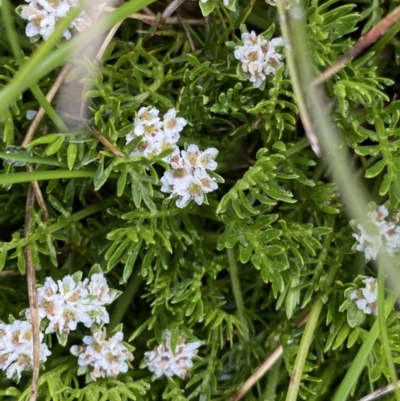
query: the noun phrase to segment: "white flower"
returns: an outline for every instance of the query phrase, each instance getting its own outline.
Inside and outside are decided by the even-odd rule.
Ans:
[[[179,336],[175,350],[172,352],[170,343],[171,339],[171,332],[168,331],[163,333],[162,339],[162,343],[152,351],[145,352],[145,362],[149,370],[154,373],[157,378],[161,377],[164,375],[170,377],[175,375],[183,379],[188,376],[188,371],[193,365],[192,359],[196,355],[201,344],[200,342],[194,342],[186,344],[183,337]]]
[[[164,132],[166,136],[176,143],[179,138],[179,134],[183,129],[186,126],[187,122],[184,118],[178,117],[176,117],[176,110],[173,108],[168,110],[168,111],[164,116],[163,122],[164,124]]]
[[[68,275],[56,283],[52,278],[47,277],[43,287],[38,288],[38,305],[39,315],[41,319],[47,318],[49,322],[45,332],[46,334],[56,332],[67,335],[72,331],[76,329],[78,323],[82,323],[87,327],[91,327],[95,322],[99,324],[109,322],[109,315],[104,306],[114,301],[117,295],[116,291],[109,288],[105,278],[102,274],[93,274],[90,281],[87,279],[80,281],[76,280],[73,276]],[[27,319],[31,318],[29,308],[26,312]]]
[[[31,120],[36,116],[37,112],[36,110],[27,110],[26,114],[26,118],[29,120]]]
[[[134,120],[134,129],[126,137],[126,142],[127,144],[137,137],[142,137],[141,143],[131,152],[131,156],[143,156],[148,157],[151,155],[158,155],[163,151],[167,149],[176,147],[176,143],[179,139],[182,130],[187,123],[185,119],[180,117],[176,117],[176,110],[173,108],[166,113],[162,121],[159,116],[159,110],[153,108],[143,107],[138,111],[138,116]],[[167,161],[168,157],[163,160]]]
[[[218,185],[215,181],[215,179],[210,177],[206,169],[214,170],[217,166],[215,159],[218,152],[215,148],[209,148],[203,152],[199,150],[198,145],[190,145],[186,151],[175,150],[168,160],[171,166],[170,171],[165,172],[161,180],[162,185],[161,192],[171,193],[170,198],[176,197],[176,206],[180,208],[184,207],[192,200],[201,205],[204,200],[204,194],[211,192],[217,189]]]
[[[254,87],[260,87],[263,82],[266,78],[266,76],[275,74],[278,67],[282,64],[281,60],[284,56],[281,54],[276,52],[276,47],[283,46],[284,43],[282,38],[275,38],[270,41],[263,39],[261,35],[257,36],[253,30],[251,33],[243,33],[242,36],[243,46],[236,46],[234,54],[235,58],[242,62],[242,69],[248,79],[252,82]]]
[[[77,6],[77,2],[73,2],[66,0],[26,0],[29,4],[22,7],[21,10],[21,17],[29,22],[26,27],[26,35],[29,37],[33,37],[39,35],[45,40],[46,40],[51,36],[59,22],[66,17],[70,10],[72,8]],[[82,17],[83,11],[80,16],[75,19],[70,25],[70,29],[79,23],[81,23],[85,20]],[[68,40],[72,37],[70,32],[67,28],[63,34],[64,38]]]
[[[217,165],[215,159],[218,153],[218,150],[214,148],[207,148],[204,152],[200,151],[197,145],[189,145],[186,151],[182,151],[182,159],[190,164],[194,168],[203,169],[207,169],[212,171],[216,169]]]
[[[31,322],[15,320],[13,323],[9,324],[0,323],[0,369],[6,372],[8,379],[13,378],[20,379],[22,371],[31,370],[33,366],[33,335]],[[46,344],[40,343],[40,362],[45,362],[51,353]],[[40,332],[40,342],[42,342],[44,335]]]
[[[119,373],[127,373],[129,365],[126,362],[134,359],[132,354],[122,342],[123,338],[123,332],[118,332],[107,340],[106,328],[102,330],[95,330],[92,332],[93,336],[85,336],[83,339],[84,345],[80,347],[76,346],[72,346],[70,351],[74,355],[79,357],[78,362],[79,366],[86,367],[90,371],[90,375],[93,380],[102,377],[116,378]]]
[[[366,278],[362,281],[365,285],[365,288],[361,288],[353,291],[350,295],[350,299],[355,301],[357,308],[361,310],[366,314],[373,314],[377,315],[378,311],[377,302],[377,284],[376,279],[371,277]]]
[[[362,224],[358,224],[357,227],[360,233],[354,233],[353,236],[358,242],[356,250],[364,252],[366,260],[375,260],[379,252],[385,252],[391,256],[394,256],[400,249],[400,228],[392,218],[389,218],[389,210],[383,205],[382,205],[368,213],[367,214],[368,220]]]

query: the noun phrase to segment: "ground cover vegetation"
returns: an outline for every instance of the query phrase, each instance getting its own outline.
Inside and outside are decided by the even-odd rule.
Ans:
[[[356,400],[398,381],[400,350],[397,274],[400,261],[399,77],[400,27],[396,1],[381,0],[239,0],[84,2],[73,0],[2,0],[0,10],[0,396],[5,400],[101,401],[112,400],[287,400]],[[357,41],[375,26],[384,26],[361,52],[350,57],[324,81],[322,102],[301,88],[302,68],[315,78],[356,46]],[[334,128],[339,141],[329,149],[319,135],[318,126]],[[332,157],[336,150],[343,150],[350,173],[342,178]],[[308,125],[307,110],[318,110],[317,104],[326,104],[330,116],[322,115]],[[354,194],[342,192],[342,182],[349,182]],[[400,390],[394,390],[389,397],[400,401]],[[296,25],[303,29],[303,35],[294,35]],[[352,212],[361,203],[362,214]],[[253,375],[259,365],[264,374]]]

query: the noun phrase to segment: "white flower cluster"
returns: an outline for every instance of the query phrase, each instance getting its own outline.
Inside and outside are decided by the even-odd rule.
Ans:
[[[366,278],[362,281],[365,285],[365,288],[361,288],[354,291],[350,294],[350,299],[355,301],[356,305],[357,305],[358,309],[362,310],[365,314],[369,314],[373,313],[374,315],[378,315],[377,296],[377,284],[376,279],[371,277]]]
[[[142,140],[137,148],[132,151],[131,156],[136,156],[143,155],[147,157],[151,155],[158,155],[164,150],[170,148],[174,148],[180,136],[180,133],[187,123],[185,119],[180,117],[176,117],[176,110],[173,108],[169,110],[164,116],[162,122],[159,116],[159,110],[153,108],[143,107],[138,111],[138,116],[134,121],[134,128],[132,132],[126,136],[126,142],[127,144],[135,138],[142,137]]]
[[[277,0],[265,0],[266,2],[267,3],[273,6],[277,6]],[[284,5],[286,9],[290,9],[290,4],[291,0],[284,0]],[[298,3],[301,1],[299,0],[294,0]]]
[[[175,375],[183,379],[187,376],[187,372],[193,365],[192,359],[196,355],[201,344],[200,342],[194,342],[186,344],[184,338],[180,336],[174,352],[171,349],[171,332],[168,331],[163,333],[162,339],[162,343],[152,351],[145,352],[145,362],[149,370],[154,373],[157,378],[161,377],[164,375],[170,377]]]
[[[396,224],[398,223],[397,216],[393,216],[388,219],[389,213],[388,209],[383,204],[367,214],[368,220],[362,224],[357,225],[359,232],[352,235],[354,236],[359,243],[356,248],[356,250],[364,252],[366,260],[375,260],[379,252],[385,252],[391,256],[394,256],[400,249],[400,226]]]
[[[177,197],[176,206],[182,208],[186,206],[190,200],[194,200],[197,204],[201,205],[204,200],[204,195],[217,189],[218,185],[215,181],[207,172],[207,170],[215,170],[217,166],[215,159],[219,151],[214,148],[210,148],[204,151],[200,151],[197,145],[190,145],[186,151],[177,149],[170,156],[170,163],[171,167],[170,171],[165,172],[161,180],[162,186],[161,190],[167,193],[171,193],[170,198]]]
[[[275,38],[269,41],[252,31],[251,33],[243,33],[241,37],[244,46],[237,46],[235,49],[234,55],[236,59],[242,62],[242,69],[248,79],[252,82],[254,87],[259,88],[268,75],[272,75],[276,73],[277,68],[282,65],[281,60],[284,56],[276,51],[276,47],[285,45],[281,37]]]
[[[25,0],[29,5],[22,6],[20,14],[23,19],[29,21],[26,27],[26,37],[33,37],[40,35],[46,41],[54,31],[59,21],[66,17],[70,10],[78,6],[79,0]],[[71,29],[84,22],[84,18],[81,16],[77,18],[71,23],[69,28]],[[71,34],[68,28],[63,33],[64,38],[68,40],[71,38]]]
[[[123,333],[119,331],[107,340],[107,336],[105,328],[102,330],[93,330],[93,336],[86,336],[82,339],[85,345],[81,346],[71,346],[71,353],[79,358],[78,363],[81,368],[80,373],[90,371],[90,377],[94,380],[101,377],[107,377],[114,378],[120,373],[127,373],[129,366],[127,362],[134,359],[132,354],[123,342]]]
[[[13,323],[9,324],[0,323],[0,369],[6,372],[7,378],[11,379],[12,378],[20,379],[22,370],[31,370],[33,367],[33,335],[31,322],[16,320]],[[41,343],[44,336],[41,332],[40,337],[40,361],[45,362],[51,353],[46,344]]]
[[[51,277],[46,278],[44,286],[38,289],[38,303],[39,315],[41,319],[47,318],[49,323],[45,331],[46,334],[56,332],[67,335],[71,331],[76,329],[78,323],[83,323],[86,327],[90,327],[95,323],[100,324],[109,322],[109,315],[104,306],[113,302],[117,296],[117,291],[110,289],[103,274],[92,274],[90,281],[86,278],[85,280],[81,281],[73,276],[68,275],[56,283]],[[30,313],[29,308],[25,313],[29,320]]]
[[[186,151],[181,151],[176,144],[180,136],[180,133],[187,123],[186,119],[176,116],[176,109],[171,109],[166,113],[161,121],[159,115],[159,109],[144,107],[138,111],[138,116],[134,121],[134,129],[126,138],[127,143],[138,137],[143,137],[142,142],[132,151],[131,156],[143,155],[147,157],[152,154],[157,155],[166,149],[173,149],[173,153],[163,159],[171,166],[171,170],[164,173],[161,179],[162,186],[161,191],[171,194],[170,198],[177,197],[176,204],[179,208],[185,207],[191,199],[200,205],[204,202],[204,194],[217,190],[218,186],[214,178],[210,177],[206,170],[215,170],[217,166],[215,159],[219,151],[212,147],[203,152],[195,145],[190,145]]]

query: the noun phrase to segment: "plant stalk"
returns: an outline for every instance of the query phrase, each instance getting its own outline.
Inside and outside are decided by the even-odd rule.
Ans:
[[[247,322],[245,316],[245,308],[242,295],[240,284],[238,269],[235,253],[235,249],[233,248],[227,250],[228,259],[229,263],[229,272],[231,280],[232,289],[236,305],[238,317],[244,329],[244,337],[247,341],[249,337],[248,334],[249,332]]]
[[[36,50],[32,56],[21,68],[12,81],[0,91],[0,113],[4,112],[10,104],[18,98],[24,91],[30,87],[32,82],[36,82],[45,76],[54,69],[62,65],[70,58],[74,51],[79,51],[92,41],[92,38],[108,30],[116,24],[126,18],[131,14],[154,2],[154,0],[135,0],[125,3],[109,15],[100,19],[83,33],[78,35],[66,43],[63,43],[57,50],[53,51],[53,49],[61,37],[64,31],[79,14],[80,8],[74,9],[61,22],[49,39],[45,42]]]
[[[142,276],[135,274],[135,270],[132,274],[128,284],[113,310],[112,316],[109,324],[108,331],[112,331],[122,320],[138,289],[142,281]]]
[[[380,337],[383,348],[384,354],[389,371],[390,377],[393,385],[395,386],[394,389],[395,396],[397,401],[400,401],[400,391],[398,385],[398,379],[393,361],[387,329],[386,325],[385,312],[385,270],[384,265],[380,265],[378,272],[378,290],[377,288],[378,296],[378,321],[379,325]]]
[[[297,399],[300,383],[308,353],[311,345],[320,314],[324,304],[321,298],[321,294],[319,294],[311,309],[301,340],[296,358],[291,377],[286,398],[286,401],[296,401]],[[331,239],[331,235],[326,235],[323,241],[322,248],[323,248],[318,259],[316,270],[321,269],[327,257]],[[332,284],[339,267],[335,265],[329,268],[327,275],[326,282],[328,286]]]

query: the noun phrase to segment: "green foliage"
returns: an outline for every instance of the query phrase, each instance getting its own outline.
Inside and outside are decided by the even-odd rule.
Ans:
[[[255,30],[269,38],[280,36],[275,8],[260,0],[186,2],[182,5],[183,19],[208,15],[207,25],[175,25],[127,19],[107,48],[96,71],[90,51],[74,63],[65,82],[79,85],[79,94],[66,87],[56,113],[68,130],[59,129],[54,118],[45,115],[27,148],[20,147],[30,124],[25,113],[43,106],[28,89],[36,82],[45,95],[58,76],[54,58],[71,45],[61,42],[58,49],[42,48],[51,62],[43,65],[32,57],[38,52],[24,35],[24,23],[15,15],[16,34],[23,54],[40,66],[34,82],[22,82],[10,43],[4,32],[4,15],[0,19],[0,102],[6,101],[6,110],[0,113],[0,185],[0,290],[0,319],[7,322],[9,315],[17,317],[28,305],[25,250],[29,248],[40,284],[48,276],[58,279],[78,271],[89,272],[93,266],[106,272],[110,287],[122,290],[122,296],[109,309],[112,329],[123,322],[126,339],[135,347],[133,369],[115,379],[103,379],[86,384],[78,376],[78,365],[68,352],[71,345],[81,343],[87,329],[78,329],[62,347],[55,337],[46,336],[53,352],[40,376],[38,400],[68,401],[145,400],[227,400],[280,343],[284,347],[283,360],[247,396],[247,400],[270,399],[284,400],[304,330],[297,323],[318,301],[323,304],[304,365],[299,396],[307,400],[329,400],[362,346],[371,335],[376,317],[362,313],[348,295],[360,285],[360,276],[374,275],[360,252],[354,252],[352,230],[326,161],[311,152],[303,131],[286,64],[266,79],[260,90],[246,80],[233,52],[240,43],[239,30]],[[400,102],[396,100],[399,41],[389,32],[361,57],[350,62],[326,83],[326,96],[332,104],[332,117],[336,124],[372,199],[379,205],[387,201],[393,210],[400,205],[399,132]],[[160,180],[168,165],[163,159],[171,150],[154,157],[130,156],[131,151],[140,144],[140,137],[127,144],[125,137],[133,130],[136,113],[142,106],[156,107],[163,114],[174,106],[188,122],[178,142],[180,148],[196,143],[202,150],[213,146],[219,150],[215,175],[220,187],[200,206],[192,202],[182,210],[160,190]],[[304,0],[310,55],[318,74],[331,65],[356,42],[359,37],[395,6],[390,1],[366,2]],[[168,377],[154,381],[143,363],[143,353],[159,344],[164,330],[184,334],[188,340],[203,342],[187,380]],[[354,400],[386,384],[390,374],[384,355],[382,340],[375,340],[350,398]],[[19,384],[9,382],[1,372],[0,396],[9,401],[30,399],[30,373],[24,374]],[[49,220],[37,204],[29,210],[32,216],[25,236],[24,227],[27,182],[38,180],[49,215]],[[394,362],[400,365],[399,313],[392,309],[386,322]],[[11,97],[8,85],[17,83],[19,89]],[[160,1],[153,11],[163,10],[167,4]],[[36,169],[26,174],[26,166]]]

